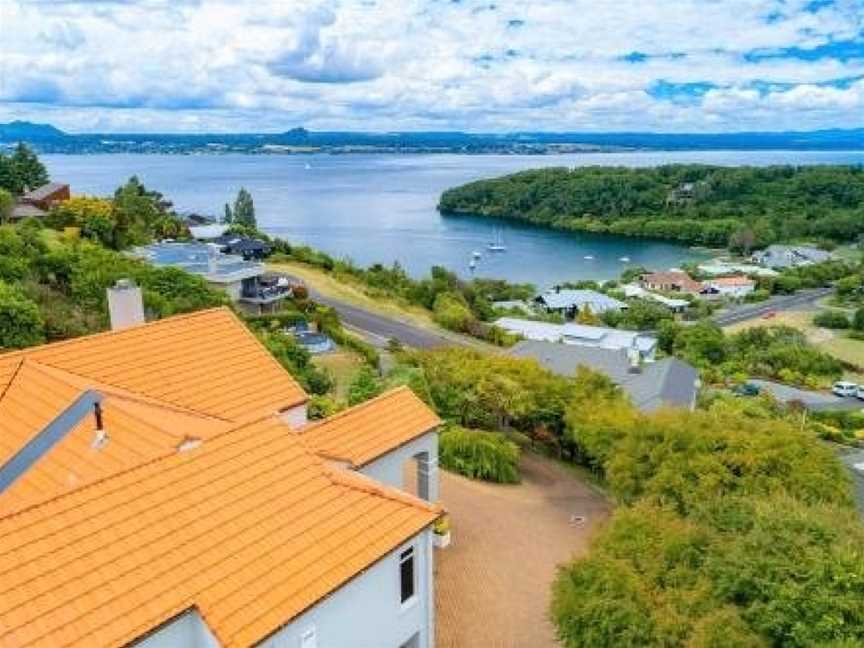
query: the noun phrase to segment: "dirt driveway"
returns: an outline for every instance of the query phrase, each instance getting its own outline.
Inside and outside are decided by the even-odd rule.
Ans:
[[[610,507],[603,496],[562,467],[549,460],[525,453],[522,466],[523,482],[512,487],[475,482],[441,470],[441,500],[450,512],[452,524],[452,544],[447,549],[436,551],[436,574],[437,648],[542,648],[556,645],[552,626],[547,617],[551,585],[557,564],[585,551],[587,539],[592,528],[607,517]]]

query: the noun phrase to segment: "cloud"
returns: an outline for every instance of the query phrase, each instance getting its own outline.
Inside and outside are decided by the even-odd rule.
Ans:
[[[0,0],[0,118],[48,119],[64,129],[112,131],[281,130],[300,124],[318,129],[609,130],[770,130],[864,125],[864,13],[859,0],[644,0],[634,12],[625,0],[392,0]]]

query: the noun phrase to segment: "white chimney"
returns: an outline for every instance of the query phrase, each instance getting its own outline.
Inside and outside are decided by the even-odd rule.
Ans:
[[[107,292],[111,329],[116,330],[145,323],[142,292],[130,279],[119,279],[114,287],[108,288]]]

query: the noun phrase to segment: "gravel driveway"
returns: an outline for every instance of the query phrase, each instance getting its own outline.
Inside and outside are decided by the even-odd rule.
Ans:
[[[441,470],[441,500],[450,513],[452,524],[452,544],[446,549],[436,551],[437,648],[540,648],[556,645],[553,628],[548,619],[550,588],[557,564],[585,551],[589,534],[596,524],[606,519],[611,508],[604,496],[553,461],[525,453],[522,463],[523,483],[511,486],[495,485],[470,480]]]

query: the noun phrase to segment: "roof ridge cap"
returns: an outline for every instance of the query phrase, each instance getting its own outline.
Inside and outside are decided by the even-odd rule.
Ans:
[[[376,396],[353,406],[349,407],[326,418],[315,421],[296,430],[299,435],[320,427],[325,424],[345,417],[350,414],[363,410],[376,403],[394,396],[399,393],[406,391],[414,393],[407,385],[400,385],[387,390]]]
[[[0,521],[18,515],[31,509],[37,508],[71,495],[94,487],[104,482],[170,459],[181,454],[176,449],[172,449],[133,464],[119,470],[107,473],[97,479],[75,486],[64,491],[56,492],[46,498],[31,501],[19,509],[4,510],[0,507]],[[212,441],[261,422],[269,417],[264,417],[252,422],[240,423],[229,429],[216,434],[201,446],[206,449],[212,447]],[[305,450],[312,456],[317,458],[316,454],[304,446]],[[270,415],[275,423],[280,423],[278,417]]]
[[[92,339],[106,337],[155,326],[174,321],[194,318],[221,311],[234,314],[228,306],[218,306],[185,313],[182,313],[159,319],[145,322],[120,329],[111,329],[56,341],[16,350],[4,355],[13,357],[18,356],[26,357],[47,348],[54,349]]]
[[[444,514],[445,510],[441,505],[429,502],[395,487],[384,484],[355,470],[334,467],[321,460],[324,468],[324,472],[334,485],[339,485],[382,497],[408,505],[440,515]]]

